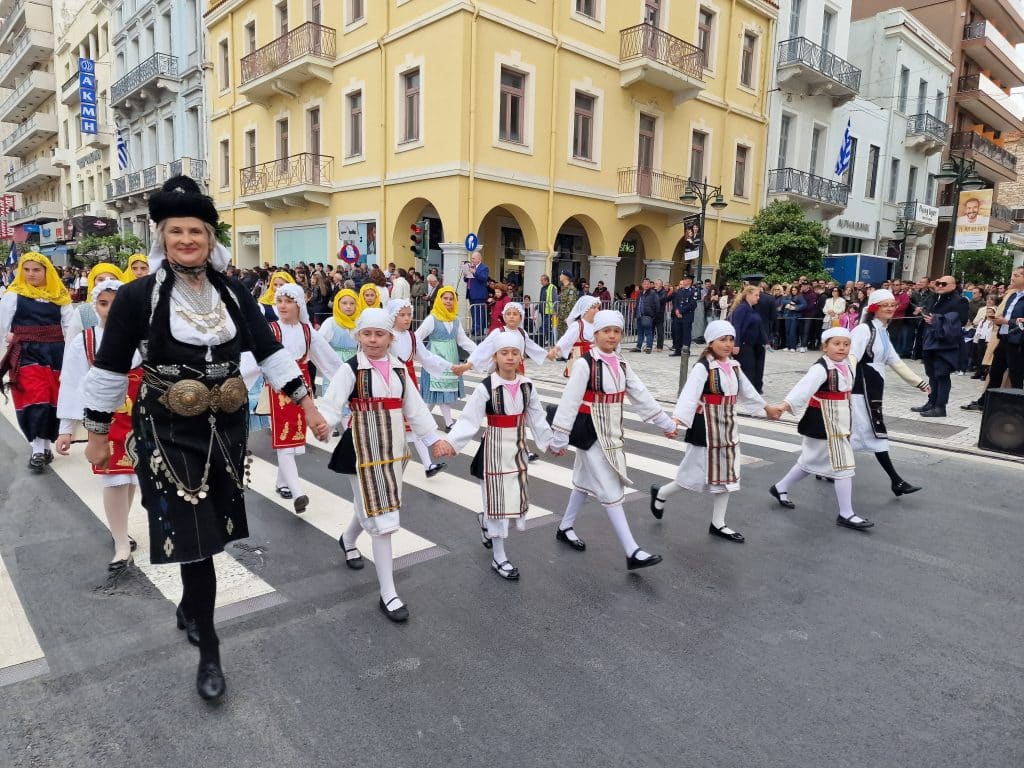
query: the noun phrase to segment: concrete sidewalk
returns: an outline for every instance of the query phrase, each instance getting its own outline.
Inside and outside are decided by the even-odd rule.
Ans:
[[[984,382],[955,374],[952,379],[952,392],[946,418],[923,418],[909,410],[924,403],[926,397],[890,371],[886,377],[885,412],[890,438],[894,441],[986,456],[999,459],[1024,463],[1024,458],[981,450],[977,447],[981,418],[981,412],[963,411],[960,406],[976,399],[983,389]],[[630,352],[631,345],[624,345],[624,357],[639,373],[644,382],[659,401],[674,405],[677,398],[681,358],[670,356],[670,348],[648,354]],[[779,403],[820,355],[813,352],[769,351],[766,355],[765,398],[771,403]],[[536,380],[556,384],[565,383],[562,374],[564,363],[560,362],[539,367],[528,364],[527,374]],[[923,364],[908,360],[907,364],[924,378]],[[703,345],[693,344],[690,350],[694,356],[703,349]],[[782,420],[795,426],[796,420],[790,415]]]

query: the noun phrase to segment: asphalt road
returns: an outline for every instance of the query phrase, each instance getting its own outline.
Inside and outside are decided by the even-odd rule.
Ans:
[[[470,457],[459,456],[442,475],[409,488],[402,522],[424,540],[403,557],[397,585],[413,616],[407,626],[392,625],[378,612],[373,568],[351,572],[331,535],[257,493],[250,500],[251,539],[231,550],[241,592],[217,614],[229,692],[220,706],[207,706],[194,693],[195,652],[174,627],[173,604],[155,572],[174,582],[174,569],[149,567],[109,590],[102,587],[109,536],[82,499],[83,484],[27,475],[23,442],[7,421],[0,420],[0,461],[7,470],[0,511],[0,554],[41,657],[12,667],[0,654],[0,766],[348,766],[780,766],[952,766],[1024,766],[1024,652],[1022,648],[1020,467],[981,458],[894,447],[894,460],[925,491],[896,501],[875,461],[864,457],[854,486],[857,510],[878,523],[868,535],[836,527],[831,487],[810,479],[792,493],[798,509],[782,510],[765,493],[795,459],[796,435],[744,421],[745,431],[763,444],[744,446],[743,490],[732,498],[728,521],[748,537],[743,546],[708,537],[709,498],[689,495],[673,502],[661,523],[647,512],[651,460],[676,464],[680,455],[661,437],[629,441],[637,490],[625,506],[639,542],[666,559],[656,568],[630,573],[602,509],[589,505],[576,525],[589,550],[576,554],[554,540],[555,517],[540,515],[509,539],[508,554],[524,575],[518,584],[497,579],[478,540],[466,488]],[[327,453],[316,449],[301,460],[302,476],[343,504],[349,488],[326,468]],[[568,493],[557,481],[534,480],[533,504],[558,512]],[[254,438],[256,454],[271,458],[266,437]]]

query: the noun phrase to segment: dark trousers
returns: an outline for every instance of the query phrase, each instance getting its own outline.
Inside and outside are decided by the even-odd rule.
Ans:
[[[1000,388],[1005,374],[1009,371],[1010,384],[1011,388],[1024,388],[1024,345],[1015,345],[1007,343],[1005,339],[1001,339],[995,349],[985,392],[983,392],[978,402],[984,404],[988,389]]]
[[[654,329],[654,325],[653,318],[641,315],[638,319],[638,330],[637,345],[636,349],[649,349],[653,347]]]
[[[929,403],[931,407],[944,409],[948,403],[951,389],[951,378],[952,368],[947,361],[937,353],[925,351],[923,357],[925,371],[932,391],[929,397]]]
[[[540,345],[546,347],[551,346],[554,342],[552,331],[552,314],[542,314],[541,340]]]
[[[654,335],[656,339],[656,346],[658,350],[662,350],[664,346],[665,324],[664,314],[663,314],[658,318],[654,320]]]
[[[692,342],[692,335],[693,315],[688,315],[682,318],[674,317],[672,321],[672,330],[673,352],[681,352],[683,347],[689,347]]]
[[[800,317],[785,317],[785,345],[788,349],[793,350],[798,346]]]
[[[760,344],[744,344],[739,350],[736,357],[743,372],[759,394],[762,393],[765,361],[765,346]]]

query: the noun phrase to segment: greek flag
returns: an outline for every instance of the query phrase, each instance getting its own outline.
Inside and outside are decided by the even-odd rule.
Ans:
[[[124,171],[128,168],[129,158],[127,144],[121,130],[118,126],[116,129],[116,142],[118,165],[119,171]]]
[[[835,168],[835,173],[838,177],[842,175],[850,168],[852,149],[852,138],[850,134],[851,128],[851,120],[849,117],[844,134],[843,142],[840,148]]]
[[[6,265],[10,267],[17,265],[19,257],[16,244],[14,241],[12,241],[10,250]]]

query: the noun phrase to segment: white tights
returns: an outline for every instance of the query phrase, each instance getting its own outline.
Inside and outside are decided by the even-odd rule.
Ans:
[[[127,559],[130,554],[130,543],[128,533],[128,521],[129,513],[133,499],[135,486],[130,483],[108,487],[104,487],[103,494],[104,509],[110,531],[114,541],[114,554],[111,562]]]
[[[373,560],[379,584],[380,595],[386,605],[397,596],[393,573],[393,553],[391,533],[380,535],[370,535]],[[343,535],[344,544],[350,548],[355,547],[357,538],[363,531],[361,523],[363,513],[362,498],[356,475],[349,475],[353,495],[354,514]],[[400,600],[390,605],[390,609],[396,609],[405,603]]]
[[[839,515],[853,522],[859,522],[863,520],[854,513],[852,501],[852,477],[834,478],[834,489],[839,509]],[[809,476],[809,474],[795,465],[780,482],[776,483],[776,489],[784,500],[788,500],[788,490],[797,482]]]
[[[434,463],[425,444],[420,439],[413,437],[409,437],[408,440],[415,448],[425,468],[430,468]]]
[[[50,448],[50,441],[43,438],[36,438],[31,441],[32,453],[41,453]]]
[[[295,448],[285,448],[276,450],[278,469],[276,487],[287,487],[291,493],[294,499],[304,494],[303,486],[299,474],[295,457]]]
[[[729,492],[713,494],[712,524],[718,529],[722,530],[726,533],[733,533],[733,530],[725,527],[725,515],[727,510],[729,499]],[[664,502],[671,496],[684,489],[676,481],[671,481],[660,487],[656,495],[658,502]]]
[[[627,557],[636,552],[637,559],[642,560],[649,558],[650,554],[640,548],[631,532],[622,503],[603,505]],[[558,528],[564,531],[573,526],[577,516],[587,500],[587,494],[574,488],[570,495],[566,510]],[[565,535],[572,540],[576,540],[575,532],[571,531]]]
[[[439,407],[444,420],[446,426],[453,422],[451,405],[446,404],[441,404]]]

